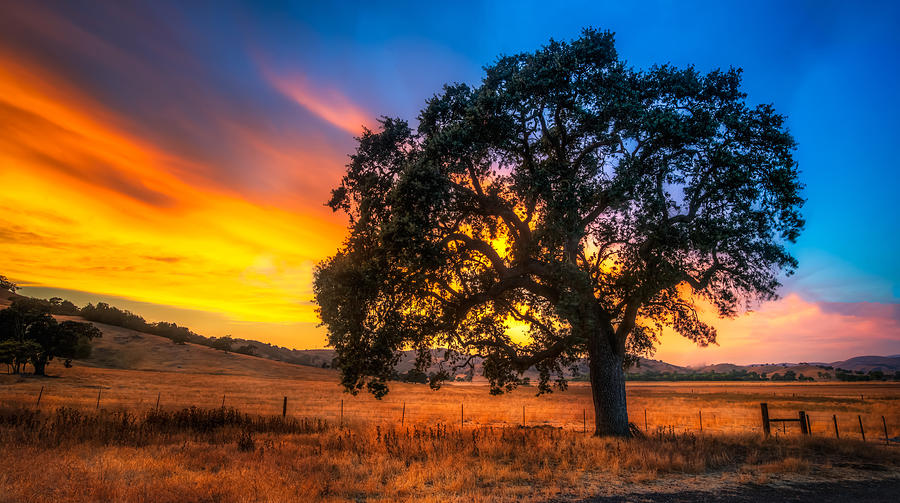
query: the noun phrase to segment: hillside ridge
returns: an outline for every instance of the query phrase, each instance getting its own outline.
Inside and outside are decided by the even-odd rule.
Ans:
[[[238,354],[195,343],[175,344],[168,338],[136,330],[90,321],[102,331],[105,337],[95,341],[93,355],[79,364],[105,368],[183,372],[198,371],[212,373],[242,373],[282,375],[292,373],[279,365],[313,367],[323,371],[332,367],[335,355],[334,349],[290,349],[250,339],[232,338],[234,346],[253,346],[255,355]],[[860,355],[836,362],[766,363],[743,365],[720,363],[695,367],[681,366],[643,357],[627,371],[630,379],[665,380],[696,380],[697,376],[716,379],[716,375],[745,377],[737,380],[746,380],[754,374],[775,380],[791,372],[808,380],[835,380],[837,372],[858,373],[880,372],[890,377],[900,371],[900,355],[881,356],[875,355]],[[414,369],[415,351],[403,351],[396,369],[399,377],[405,375]],[[460,380],[485,381],[481,376],[481,359],[476,359],[474,373],[461,372],[453,377]],[[583,381],[588,373],[586,361],[580,360],[575,363],[568,377]],[[0,308],[6,308],[18,295],[8,292],[0,292]],[[60,320],[89,321],[79,316],[54,315]],[[537,372],[531,369],[523,375],[533,381],[538,378]],[[433,372],[439,370],[439,363],[427,370]],[[434,350],[437,355],[445,350]],[[217,338],[203,338],[213,341]]]

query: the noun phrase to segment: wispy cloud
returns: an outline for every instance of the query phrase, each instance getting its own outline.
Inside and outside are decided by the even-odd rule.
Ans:
[[[339,90],[333,87],[315,85],[308,77],[296,73],[285,76],[277,74],[268,68],[263,67],[263,72],[270,84],[283,95],[323,120],[354,135],[358,135],[363,131],[363,127],[370,126],[373,121],[371,115],[360,106],[354,103]]]
[[[313,323],[317,319],[310,304],[312,264],[335,249],[344,230],[339,220],[329,217],[318,207],[281,207],[249,198],[226,184],[210,182],[204,177],[217,171],[203,158],[191,158],[171,150],[155,138],[143,137],[127,126],[129,118],[95,100],[53,70],[0,45],[0,185],[4,188],[0,219],[0,252],[3,274],[34,284],[86,291],[219,314],[225,319],[270,323]],[[298,162],[314,160],[321,154],[294,156],[281,152],[260,132],[245,134],[235,134],[262,163],[271,162],[278,169],[293,170]],[[273,266],[263,270],[257,266],[262,256]],[[205,174],[186,177],[185,172]]]

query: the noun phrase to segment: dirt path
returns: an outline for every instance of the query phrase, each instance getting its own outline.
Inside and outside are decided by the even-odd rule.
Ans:
[[[728,487],[717,491],[686,491],[666,493],[638,493],[603,496],[576,501],[583,503],[629,502],[642,503],[716,503],[723,502],[754,503],[758,502],[771,503],[792,502],[847,503],[851,502],[890,503],[900,501],[900,477],[891,479],[833,482],[795,483],[781,483],[777,485],[766,485],[752,484]]]

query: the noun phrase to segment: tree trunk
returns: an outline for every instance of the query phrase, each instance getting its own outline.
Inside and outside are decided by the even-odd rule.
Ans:
[[[48,361],[41,359],[37,359],[32,362],[34,369],[34,375],[38,375],[42,376],[46,375],[45,372],[45,368]]]
[[[589,362],[590,378],[595,415],[595,436],[615,436],[626,437],[630,436],[628,421],[625,386],[624,364],[624,354],[620,355],[607,344],[602,333],[590,338],[589,353]]]

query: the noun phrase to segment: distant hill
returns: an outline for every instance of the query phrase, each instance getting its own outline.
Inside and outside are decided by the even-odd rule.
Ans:
[[[893,372],[900,371],[900,355],[892,356],[861,356],[852,358],[842,361],[834,362],[828,365],[838,368],[855,371],[861,371],[868,372],[874,370],[878,370],[884,372]]]
[[[92,355],[87,359],[76,361],[76,365],[105,368],[152,371],[215,374],[246,375],[259,377],[288,378],[315,380],[335,380],[336,371],[276,361],[260,357],[222,351],[191,343],[175,344],[167,338],[119,327],[92,322],[104,335],[93,341]],[[83,321],[80,317],[56,316],[61,320]],[[57,373],[51,364],[51,373]]]
[[[95,340],[93,355],[81,364],[96,367],[184,372],[231,373],[288,377],[301,371],[305,377],[310,371],[321,377],[334,375],[333,371],[325,370],[332,366],[335,354],[333,349],[295,350],[248,339],[234,338],[232,347],[253,346],[254,356],[221,351],[202,344],[174,344],[167,338],[116,326],[93,322],[103,332],[104,338]],[[675,365],[658,360],[643,358],[626,372],[634,379],[665,376],[665,380],[685,379],[691,380],[701,375],[755,373],[767,379],[778,379],[788,373],[817,381],[834,381],[840,372],[857,376],[875,371],[893,377],[900,369],[900,355],[885,356],[860,356],[829,363],[785,363],[740,365],[723,363],[694,368]],[[397,374],[405,374],[413,368],[416,356],[414,351],[404,351],[397,365]],[[587,361],[581,360],[574,365],[575,372],[568,372],[570,378],[583,379],[588,375]],[[484,382],[481,359],[474,359],[473,382]],[[0,309],[7,307],[18,295],[3,290],[0,294]],[[538,378],[538,373],[532,369],[523,374],[534,381]],[[432,350],[436,361],[440,361],[444,350]],[[86,321],[78,316],[58,316],[56,318]],[[440,368],[436,363],[426,372],[436,372]],[[457,377],[467,379],[466,372],[462,369]],[[201,336],[196,336],[206,341],[215,341]]]

